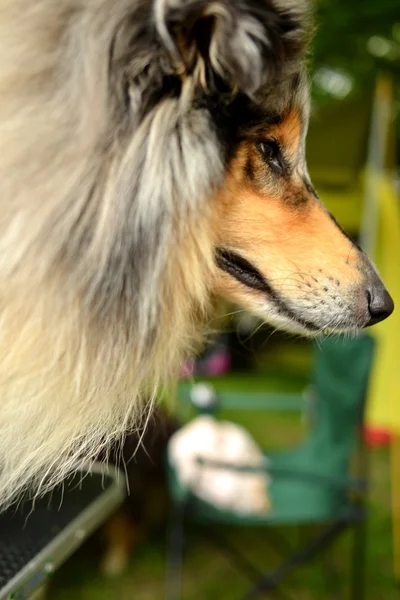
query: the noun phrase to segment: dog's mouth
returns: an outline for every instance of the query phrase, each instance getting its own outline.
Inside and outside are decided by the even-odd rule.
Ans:
[[[244,285],[252,289],[269,294],[271,294],[272,290],[270,286],[255,266],[238,254],[224,249],[217,249],[216,254],[216,262],[218,267]]]
[[[311,322],[297,315],[286,303],[255,266],[242,256],[227,249],[219,248],[216,251],[216,263],[218,267],[243,285],[251,289],[262,293],[268,296],[269,301],[273,304],[275,309],[279,316],[295,322],[303,328],[308,331],[314,332],[319,331],[319,328]]]

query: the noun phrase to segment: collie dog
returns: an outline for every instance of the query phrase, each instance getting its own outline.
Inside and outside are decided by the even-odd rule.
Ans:
[[[181,363],[196,346],[218,296],[238,303],[275,325],[306,335],[325,330],[352,331],[384,319],[394,306],[369,259],[347,236],[323,206],[309,179],[305,158],[305,140],[309,111],[309,91],[305,61],[312,26],[305,0],[0,0],[0,504],[5,506],[27,488],[42,493],[87,459],[97,455],[114,437],[138,423],[143,407],[139,398],[154,398],[161,386],[177,377]]]

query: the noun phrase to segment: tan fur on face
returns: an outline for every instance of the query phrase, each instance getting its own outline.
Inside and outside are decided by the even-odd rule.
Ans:
[[[302,314],[307,313],[307,320],[312,321],[311,315],[313,311],[328,327],[334,311],[340,312],[343,307],[354,301],[354,289],[362,282],[363,258],[359,251],[333,220],[304,179],[307,175],[300,157],[301,143],[301,126],[299,114],[292,110],[280,124],[263,131],[259,129],[251,133],[248,139],[243,142],[231,164],[225,187],[218,199],[221,211],[218,241],[218,246],[239,254],[257,268],[268,283],[291,310]],[[217,289],[220,294],[265,316],[269,309],[265,293],[247,287],[223,271],[217,273]],[[263,138],[276,140],[293,166],[292,175],[280,177],[272,174],[257,150],[256,142]]]

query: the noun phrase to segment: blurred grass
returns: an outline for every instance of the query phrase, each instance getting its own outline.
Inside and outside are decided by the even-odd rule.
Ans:
[[[99,549],[97,541],[82,548],[57,574],[49,593],[49,600],[162,600],[164,596],[165,543],[162,536],[149,542],[137,551],[130,561],[129,567],[122,576],[109,580],[101,574],[98,567]],[[371,484],[366,577],[367,600],[399,600],[399,591],[395,584],[392,572],[391,524],[390,515],[390,480],[389,455],[386,448],[372,450],[370,459]],[[184,598],[188,600],[234,600],[248,589],[249,584],[243,574],[232,567],[217,549],[191,531],[184,569]],[[253,412],[240,419],[264,445],[268,442],[268,446],[285,446],[297,442],[303,434],[304,428],[301,417],[290,413],[261,415]],[[297,600],[322,600],[330,598],[319,562],[315,562],[309,567],[301,569],[288,579],[284,587]],[[265,529],[240,530],[226,532],[238,546],[245,549],[256,564],[266,572],[279,563],[279,557],[266,545],[267,533]],[[346,588],[351,554],[351,538],[347,534],[330,554],[335,570],[335,577],[343,583],[343,597],[348,597]],[[293,541],[306,532],[288,528],[283,531],[287,537]],[[225,415],[232,418],[239,416],[232,413]],[[297,386],[289,383],[292,392]]]

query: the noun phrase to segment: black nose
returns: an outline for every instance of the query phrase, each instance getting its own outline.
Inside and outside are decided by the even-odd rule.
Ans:
[[[368,327],[382,321],[391,315],[394,309],[394,304],[393,300],[383,285],[380,283],[370,287],[367,291],[368,306],[370,315],[370,319],[367,324]]]

